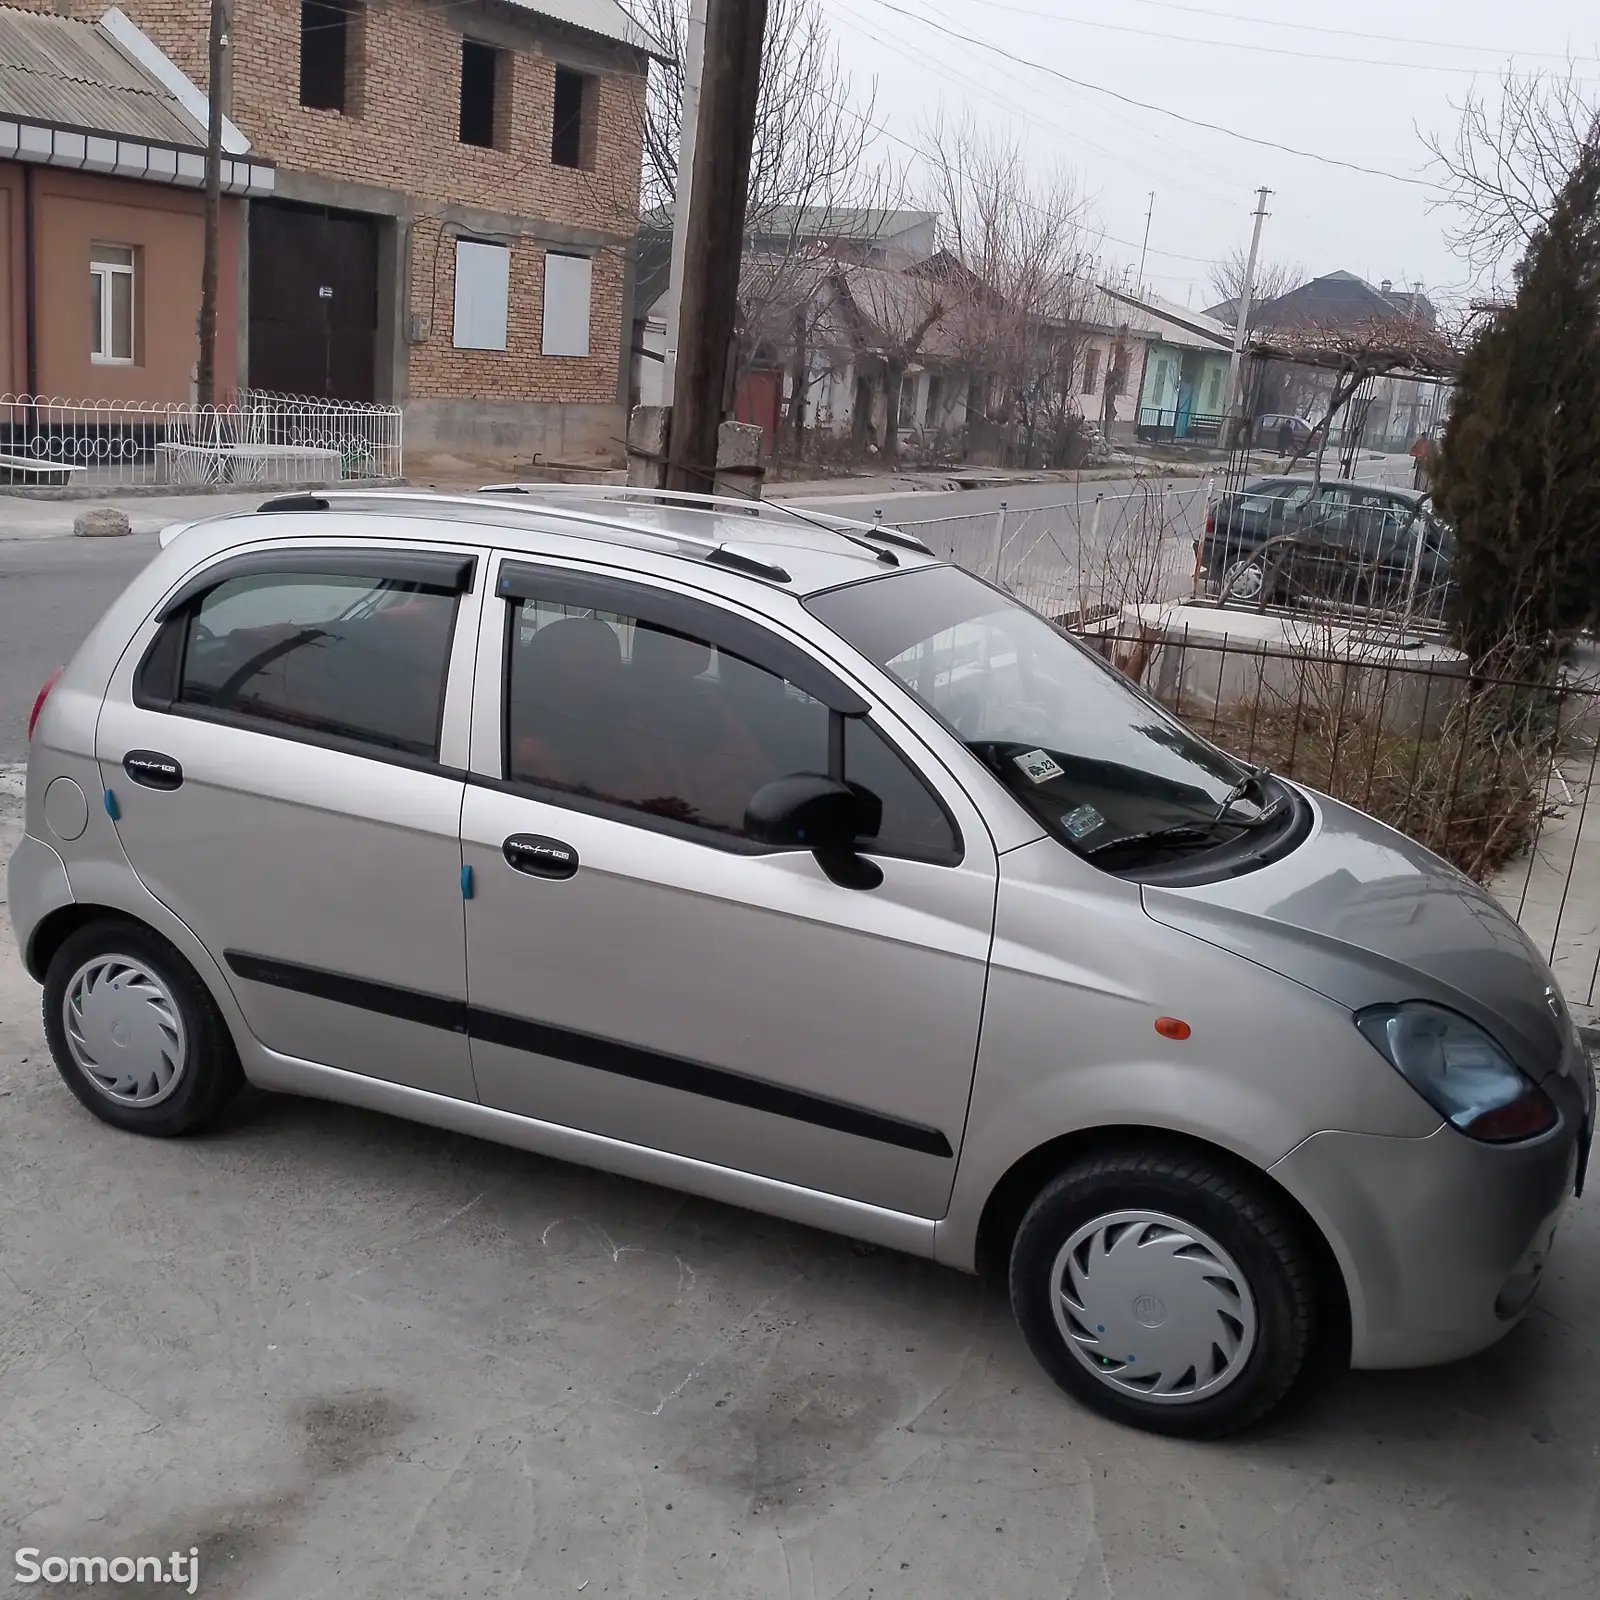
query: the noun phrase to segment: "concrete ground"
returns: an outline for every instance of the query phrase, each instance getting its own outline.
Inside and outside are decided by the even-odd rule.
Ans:
[[[278,1600],[597,1596],[1162,1600],[1587,1600],[1600,1591],[1600,1225],[1592,1198],[1569,1213],[1542,1303],[1496,1351],[1448,1370],[1335,1377],[1253,1436],[1217,1446],[1163,1442],[1098,1421],[1053,1390],[1026,1353],[1001,1298],[974,1281],[918,1261],[675,1194],[360,1112],[251,1093],[214,1134],[177,1142],[140,1141],[98,1124],[63,1088],[45,1054],[35,987],[0,938],[0,1555],[5,1583],[18,1546],[70,1557],[200,1550],[200,1594]],[[19,832],[20,771],[0,768],[0,857]],[[14,1594],[173,1594],[164,1586],[16,1586]]]

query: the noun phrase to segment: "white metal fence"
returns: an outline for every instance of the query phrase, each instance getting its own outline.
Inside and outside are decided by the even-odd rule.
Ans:
[[[397,407],[350,403],[242,389],[231,402],[214,407],[129,401],[69,400],[44,396],[0,395],[0,488],[110,489],[241,484],[266,486],[395,481],[402,476],[402,415]]]
[[[1220,493],[1212,480],[1142,480],[1096,492],[1091,483],[1060,502],[899,522],[941,555],[999,584],[1041,612],[1078,626],[1139,605],[1181,599],[1238,610],[1265,610],[1423,635],[1445,632],[1452,590],[1450,534],[1425,510],[1408,501],[1332,504],[1306,523],[1291,499]]]
[[[1173,479],[1109,485],[1110,493],[1085,484],[1069,499],[1038,506],[1002,506],[998,511],[902,521],[897,525],[923,539],[937,554],[996,582],[1048,616],[1084,619],[1129,606],[1188,595],[1195,563],[1195,541],[1203,535],[1210,489],[1209,480]]]

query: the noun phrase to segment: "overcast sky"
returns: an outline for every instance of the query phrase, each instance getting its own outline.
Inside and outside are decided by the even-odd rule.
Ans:
[[[888,135],[915,142],[920,125],[944,107],[1014,131],[1037,170],[1068,163],[1093,200],[1108,262],[1137,263],[1151,190],[1155,197],[1145,278],[1156,294],[1200,308],[1211,302],[1206,262],[1247,241],[1256,187],[1272,188],[1262,257],[1299,263],[1312,276],[1344,268],[1370,280],[1460,289],[1467,272],[1443,242],[1444,217],[1430,209],[1428,155],[1418,133],[1453,131],[1459,102],[1474,85],[1493,95],[1503,69],[1564,71],[1570,54],[1580,76],[1600,80],[1600,13],[1591,0],[1349,0],[1336,7],[1274,4],[1267,0],[853,0],[823,0],[859,94],[877,79],[877,120]],[[1184,123],[1161,110],[1394,176],[1351,171]],[[1064,80],[1076,78],[1159,110],[1128,104]],[[905,160],[906,147],[885,139],[886,152]]]

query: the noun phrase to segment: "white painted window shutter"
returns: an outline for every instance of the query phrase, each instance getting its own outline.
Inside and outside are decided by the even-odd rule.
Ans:
[[[590,321],[592,262],[588,257],[546,252],[545,261],[542,350],[545,356],[587,357],[590,353]]]
[[[456,348],[506,350],[507,344],[510,251],[507,246],[460,239],[456,240],[456,256],[453,341]]]

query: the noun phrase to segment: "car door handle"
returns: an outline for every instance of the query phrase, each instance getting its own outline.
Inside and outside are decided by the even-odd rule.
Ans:
[[[130,780],[146,788],[166,791],[177,790],[183,784],[183,771],[180,763],[172,757],[153,750],[138,749],[127,752],[121,764]]]
[[[503,844],[503,854],[508,864],[517,871],[541,878],[559,880],[572,878],[578,870],[579,858],[575,849],[563,842],[547,836],[519,834],[508,837]]]

